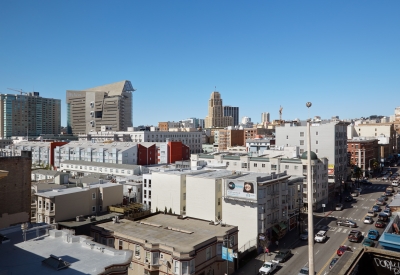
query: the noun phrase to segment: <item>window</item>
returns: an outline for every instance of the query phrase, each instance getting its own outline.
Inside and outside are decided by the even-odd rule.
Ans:
[[[216,255],[222,255],[222,243],[217,243],[216,250]]]
[[[316,131],[316,135],[318,135],[318,131]]]
[[[211,259],[212,255],[212,249],[211,251],[212,247],[208,247],[206,250],[206,260],[207,260]]]
[[[297,170],[298,168],[298,166],[294,166],[294,169]]]
[[[180,274],[180,262],[178,261],[174,261],[174,273],[176,274]]]
[[[38,201],[39,205],[38,208],[42,208],[42,200],[40,200]]]
[[[145,263],[150,263],[150,259],[151,255],[149,251],[146,251],[145,254]]]
[[[262,168],[265,168],[265,164],[262,164]]]
[[[285,169],[289,169],[289,165],[285,165]]]
[[[152,260],[151,264],[154,265],[159,265],[159,252],[152,252],[151,255],[152,253],[151,257],[152,256],[151,260]]]
[[[92,193],[92,199],[96,199],[96,194],[94,193]]]
[[[123,241],[121,240],[119,240],[119,250],[122,250],[123,248]]]
[[[304,149],[300,149],[300,154],[304,153]]]
[[[288,135],[287,134],[286,139],[288,139]]]
[[[107,245],[110,247],[114,247],[114,239],[109,238],[108,240],[107,238]]]
[[[221,204],[220,199],[219,197],[218,199],[218,205],[220,205]]]
[[[96,206],[92,206],[92,212],[96,212]]]
[[[300,137],[304,137],[304,132],[300,132]]]
[[[254,167],[257,167],[257,163],[254,163]]]
[[[316,144],[319,144],[318,141],[319,140],[316,140]]]
[[[50,211],[54,211],[54,204],[52,201],[50,204]]]
[[[242,163],[242,168],[247,168],[247,163]]]
[[[271,170],[276,170],[277,169],[277,165],[271,165]]]
[[[300,145],[304,145],[304,140],[300,140]]]
[[[183,193],[183,200],[186,200],[186,193]]]
[[[101,213],[102,209],[102,205],[99,206],[99,210]]]

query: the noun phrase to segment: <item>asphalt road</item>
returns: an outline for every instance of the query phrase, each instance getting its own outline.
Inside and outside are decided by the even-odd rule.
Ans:
[[[359,227],[353,229],[358,230],[362,232],[363,238],[367,236],[369,229],[377,229],[381,234],[384,229],[376,228],[374,224],[364,224],[363,221],[368,209],[374,205],[377,198],[385,191],[386,187],[390,185],[390,182],[374,181],[372,185],[362,186],[363,190],[360,196],[355,198],[354,202],[343,202],[345,208],[341,211],[334,211],[328,216],[324,218],[318,217],[314,217],[314,232],[316,234],[320,230],[324,228],[328,229],[328,240],[324,243],[315,243],[314,250],[314,264],[317,275],[322,275],[329,271],[329,264],[333,258],[338,258],[336,252],[340,245],[348,245],[354,251],[362,248],[362,243],[363,239],[357,243],[347,241],[348,234],[353,228],[341,226],[336,226],[336,220],[341,219],[349,219],[355,221]],[[281,264],[281,268],[274,273],[276,274],[292,274],[297,275],[300,269],[304,266],[308,266],[308,242],[299,240],[292,247],[293,256],[286,262]],[[268,256],[266,260],[273,259],[274,254],[270,259]],[[393,198],[390,196],[387,203]],[[378,217],[374,217],[374,223]]]

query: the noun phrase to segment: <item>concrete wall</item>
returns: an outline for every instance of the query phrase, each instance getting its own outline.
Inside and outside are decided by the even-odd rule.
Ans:
[[[157,207],[159,211],[164,211],[166,206],[168,212],[171,207],[173,213],[180,214],[183,209],[183,194],[186,188],[183,188],[183,182],[187,179],[185,175],[178,174],[158,173],[152,172],[152,185],[151,189],[152,193],[151,203],[151,209],[154,211]]]

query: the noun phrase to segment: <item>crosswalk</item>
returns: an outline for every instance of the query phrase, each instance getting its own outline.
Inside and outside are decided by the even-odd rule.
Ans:
[[[335,227],[320,225],[319,225],[315,228],[316,233],[319,230],[325,230],[333,232],[338,233],[348,234],[351,230],[354,230],[351,228],[339,227]],[[362,236],[367,236],[367,232],[361,232]],[[357,230],[356,228],[355,230]]]
[[[367,189],[374,190],[372,189],[376,190],[381,189],[386,189],[387,186],[385,185],[366,185],[368,186],[364,186],[363,189]]]

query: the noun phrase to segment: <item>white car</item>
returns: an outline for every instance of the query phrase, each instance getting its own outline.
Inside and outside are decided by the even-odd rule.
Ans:
[[[367,224],[372,224],[373,222],[373,220],[371,216],[366,216],[364,219],[364,223]]]
[[[326,240],[327,236],[327,231],[324,231],[322,230],[318,232],[315,237],[315,241],[318,242],[324,242]]]
[[[392,181],[392,186],[398,186],[399,185],[397,180],[393,180],[395,181]]]
[[[264,264],[262,266],[259,270],[259,272],[261,275],[270,274],[277,268],[277,263],[266,261],[268,262],[264,262]]]

